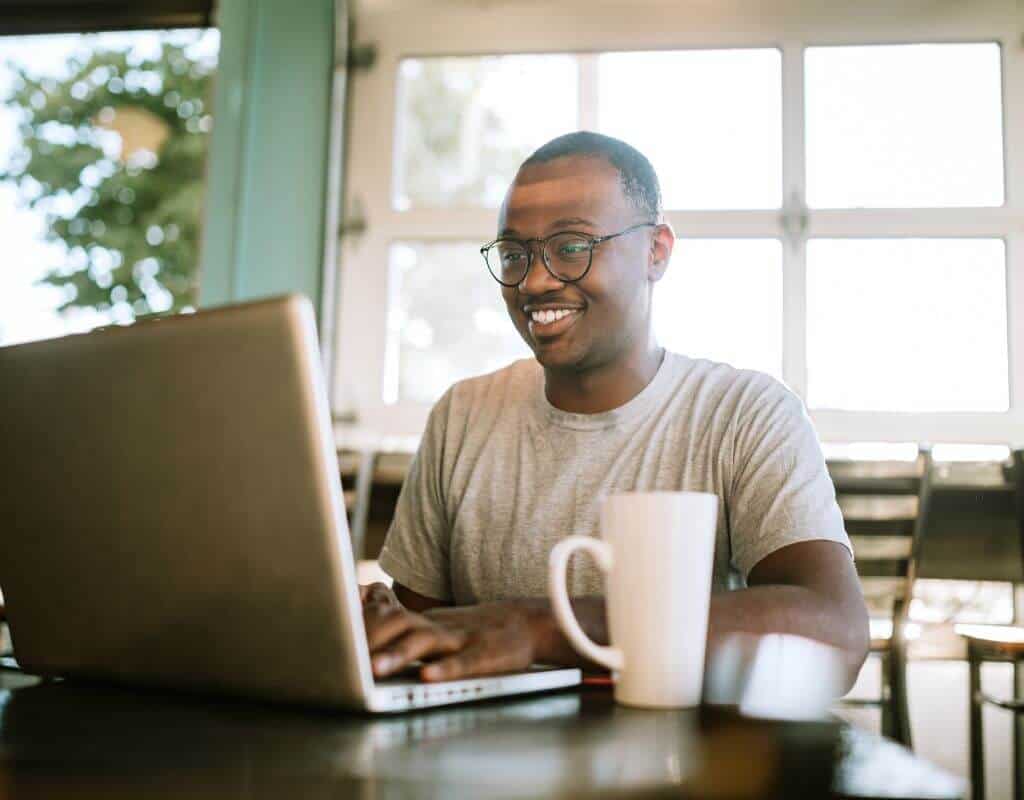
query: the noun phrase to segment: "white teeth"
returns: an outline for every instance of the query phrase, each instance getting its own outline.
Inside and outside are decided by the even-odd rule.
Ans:
[[[531,312],[531,318],[535,323],[546,324],[559,320],[574,312],[568,309],[549,310],[539,310]]]

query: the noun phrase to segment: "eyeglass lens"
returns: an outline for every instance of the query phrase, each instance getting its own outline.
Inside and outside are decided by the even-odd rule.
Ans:
[[[586,236],[570,233],[562,233],[552,237],[545,242],[543,255],[546,264],[555,277],[568,281],[577,280],[585,274],[590,264],[592,248],[591,240]],[[518,285],[525,277],[530,259],[527,245],[520,241],[508,239],[500,241],[487,251],[487,265],[493,276],[505,285]]]

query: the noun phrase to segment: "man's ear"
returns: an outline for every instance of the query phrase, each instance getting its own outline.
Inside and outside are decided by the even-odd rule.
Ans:
[[[660,223],[655,230],[650,249],[648,265],[648,279],[653,283],[659,281],[664,275],[669,265],[675,242],[675,235],[669,223]]]

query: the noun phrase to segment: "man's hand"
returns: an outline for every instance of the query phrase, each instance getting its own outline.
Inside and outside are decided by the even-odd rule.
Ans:
[[[361,588],[365,625],[374,677],[386,677],[400,671],[416,660],[426,662],[419,672],[424,681],[442,681],[521,670],[529,667],[535,659],[535,633],[532,616],[527,607],[511,603],[499,603],[457,608],[436,608],[420,613],[406,610],[387,586],[378,583]]]

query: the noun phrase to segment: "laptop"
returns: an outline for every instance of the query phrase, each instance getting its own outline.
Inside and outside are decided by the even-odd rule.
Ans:
[[[29,673],[231,694],[268,700],[388,712],[566,687],[581,682],[578,669],[534,668],[522,673],[442,683],[373,679],[311,304],[299,295],[152,320],[82,335],[0,348],[0,576],[16,660]]]

